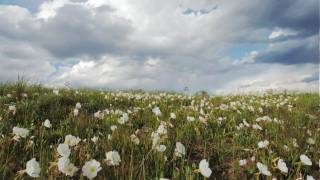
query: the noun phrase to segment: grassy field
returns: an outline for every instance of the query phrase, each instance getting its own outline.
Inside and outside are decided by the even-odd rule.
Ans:
[[[89,178],[104,179],[159,179],[163,178],[174,179],[296,179],[320,179],[319,163],[320,159],[320,119],[319,94],[266,93],[262,95],[220,96],[196,95],[191,96],[182,94],[170,93],[122,92],[106,92],[94,90],[86,90],[52,89],[20,82],[16,84],[0,84],[0,179],[27,179],[33,177],[44,179],[85,179]]]

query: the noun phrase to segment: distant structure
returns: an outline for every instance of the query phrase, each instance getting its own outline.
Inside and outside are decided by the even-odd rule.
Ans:
[[[188,94],[189,90],[188,86],[185,86],[183,91],[184,91],[185,94]]]
[[[63,85],[69,89],[71,89],[71,83],[67,81],[64,83],[65,84]]]

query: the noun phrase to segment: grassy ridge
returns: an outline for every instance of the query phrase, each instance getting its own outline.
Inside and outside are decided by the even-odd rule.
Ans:
[[[65,136],[69,134],[79,137],[82,141],[76,146],[71,148],[70,160],[79,170],[74,174],[74,179],[85,179],[81,170],[86,161],[94,158],[101,163],[102,170],[98,174],[97,179],[157,179],[161,178],[180,179],[204,179],[198,168],[199,162],[203,159],[208,159],[212,173],[209,179],[249,179],[253,178],[270,179],[274,177],[281,179],[295,179],[300,177],[305,178],[310,175],[319,180],[320,140],[320,121],[319,94],[275,94],[267,93],[263,95],[212,97],[204,95],[187,96],[182,94],[166,93],[120,92],[105,92],[90,90],[74,90],[62,89],[58,91],[40,86],[31,86],[20,82],[16,84],[0,84],[0,175],[1,179],[28,178],[26,173],[22,174],[16,173],[26,168],[26,162],[35,157],[40,164],[41,170],[40,177],[44,179],[53,178],[66,179],[70,178],[59,171],[56,164],[59,157],[57,151],[58,145],[64,142]],[[165,145],[166,149],[162,152],[157,151],[154,147],[151,134],[157,130],[162,123],[168,133],[163,134],[157,144]],[[119,166],[107,166],[105,153],[114,149],[119,152],[121,159]],[[14,140],[12,130],[15,126],[28,129],[30,133],[27,137]],[[178,158],[174,153],[177,142],[181,142],[186,147],[186,154]],[[268,177],[260,173],[256,165],[258,161],[266,165],[273,176]],[[282,173],[277,167],[277,162],[279,158],[283,159],[288,169],[288,173]],[[303,153],[313,161],[311,166],[304,165],[299,158]],[[119,125],[119,120],[125,112],[129,115],[128,122]],[[266,148],[258,148],[258,142],[268,140],[269,144]],[[47,128],[42,125],[46,118],[52,123],[52,128]],[[130,138],[132,134],[136,135],[140,142],[137,146]],[[73,113],[78,102],[82,104],[77,116]],[[158,117],[152,110],[157,106],[162,114]],[[246,160],[247,164],[240,166],[238,160]],[[111,131],[111,125],[117,125],[117,130]],[[259,125],[262,130],[256,129],[251,125]],[[92,137],[99,137],[96,142],[91,141]],[[170,117],[170,113],[175,113],[176,119]],[[9,110],[9,106],[14,106],[17,110]],[[193,116],[195,120],[191,121]]]

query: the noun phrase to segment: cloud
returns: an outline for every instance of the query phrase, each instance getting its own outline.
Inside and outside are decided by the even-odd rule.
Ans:
[[[50,63],[51,59],[49,54],[43,49],[38,47],[34,47],[29,44],[25,42],[24,43],[17,41],[1,38],[0,39],[1,43],[0,44],[0,59],[1,63],[0,68],[0,82],[11,81],[17,80],[18,76],[23,77],[32,82],[44,82],[43,77],[49,76],[54,70]]]
[[[305,80],[319,71],[313,64],[297,65],[274,64],[268,63],[261,65],[256,63],[246,64],[232,64],[232,59],[222,59],[217,62],[209,62],[197,64],[193,59],[175,59],[147,58],[139,61],[133,60],[128,57],[115,57],[105,56],[100,59],[84,59],[72,66],[62,69],[50,84],[63,85],[66,81],[73,87],[82,87],[87,86],[97,88],[120,89],[136,89],[157,90],[171,90],[182,91],[185,86],[189,87],[191,92],[202,90],[219,93],[241,92],[250,91],[274,89],[280,89],[316,91],[318,86],[318,81],[307,81]]]
[[[130,31],[130,25],[126,20],[114,16],[111,9],[107,7],[102,7],[94,11],[77,4],[75,5],[66,5],[62,7],[57,11],[57,15],[53,18],[42,24],[39,34],[35,37],[37,41],[36,43],[40,44],[51,52],[55,56],[61,58],[71,57],[80,55],[97,56],[106,53],[114,54],[117,53],[121,53],[124,49],[122,43],[126,41],[126,37]]]
[[[319,73],[315,73],[313,74],[308,76],[302,79],[303,82],[308,83],[313,82],[317,82],[315,83],[319,82]]]
[[[138,89],[142,87],[145,89],[167,89],[174,88],[175,79],[170,80],[170,76],[174,75],[169,71],[172,69],[166,69],[164,64],[160,61],[156,59],[149,58],[143,61],[139,61],[131,60],[126,57],[110,57],[104,56],[99,59],[86,59],[82,60],[76,64],[71,67],[63,69],[61,73],[56,77],[54,79],[51,83],[56,84],[67,82],[74,87],[81,87],[86,86],[99,88],[122,89],[126,89],[131,88]]]
[[[64,6],[68,1],[66,0],[56,0],[54,1],[45,1],[39,8],[39,13],[37,14],[37,18],[39,18],[47,20],[50,18],[54,17],[57,13],[57,10]]]
[[[259,54],[257,51],[251,51],[250,53],[246,54],[243,58],[239,60],[235,60],[234,63],[235,64],[245,64],[254,63],[256,59]]]
[[[247,70],[255,68],[256,70],[253,77],[250,73],[240,76],[236,79],[231,82],[227,83],[224,87],[216,91],[221,93],[225,92],[229,93],[236,92],[241,92],[260,91],[272,89],[279,90],[289,90],[300,91],[317,92],[319,88],[319,82],[314,78],[315,74],[318,74],[318,67],[311,64],[299,65],[294,65],[272,64],[263,64],[263,66],[258,66],[256,63],[252,66],[248,66]],[[311,76],[312,81],[308,81]]]
[[[216,6],[212,7],[208,9],[209,8],[205,9],[202,9],[196,10],[188,8],[184,11],[183,10],[183,14],[188,15],[197,16],[201,16],[207,14],[208,14],[214,10],[218,8],[217,4]]]
[[[2,75],[0,81],[13,80],[17,74],[23,74],[48,84],[63,85],[66,80],[76,87],[87,87],[130,88],[180,90],[187,86],[194,90],[225,91],[245,86],[240,81],[259,82],[249,86],[255,88],[266,87],[265,83],[278,81],[277,88],[282,83],[289,88],[307,88],[306,83],[315,83],[310,81],[295,80],[291,81],[284,80],[286,73],[294,73],[298,67],[302,68],[300,75],[306,77],[310,76],[310,69],[317,67],[318,59],[318,31],[319,25],[317,0],[299,0],[295,1],[285,0],[256,1],[240,0],[236,2],[229,0],[195,0],[178,1],[166,0],[159,2],[151,2],[147,0],[140,0],[133,2],[125,0],[112,1],[108,0],[53,0],[40,3],[37,13],[24,3],[15,3],[16,6],[0,5],[0,39],[2,43],[0,51],[0,67]],[[231,57],[228,53],[232,48],[239,48],[241,52],[235,57]],[[266,78],[269,73],[281,75],[282,79],[276,78],[272,79]],[[244,44],[249,44],[253,47],[246,50]],[[256,44],[261,44],[260,48],[254,48]],[[268,68],[277,69],[270,72]],[[11,68],[9,74],[7,67]]]
[[[286,37],[291,36],[297,35],[297,32],[294,31],[290,29],[285,29],[277,27],[276,27],[269,36],[269,39],[277,39]]]

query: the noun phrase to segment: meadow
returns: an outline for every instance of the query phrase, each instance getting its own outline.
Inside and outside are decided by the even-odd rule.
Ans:
[[[191,95],[182,93],[166,92],[122,91],[105,91],[85,89],[53,89],[38,85],[29,85],[24,82],[6,83],[0,85],[0,179],[27,179],[31,178],[48,179],[154,179],[292,179],[320,179],[320,117],[319,94],[313,93],[281,93],[267,92],[259,94],[243,95],[213,96],[204,93]]]

